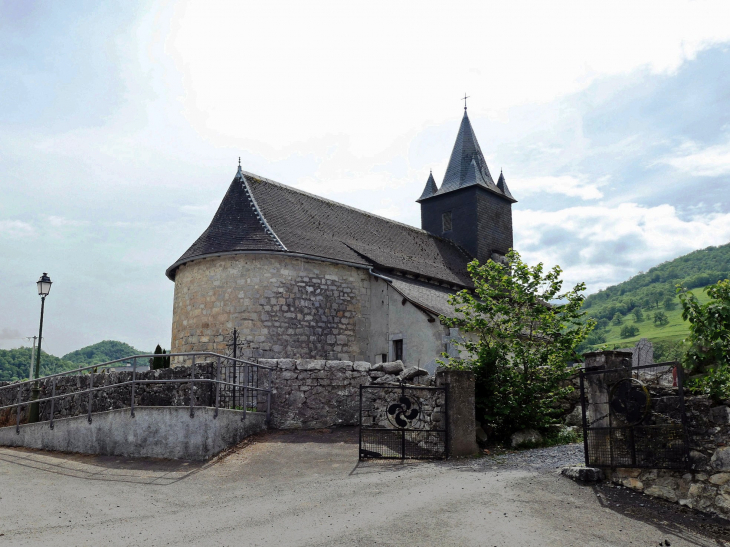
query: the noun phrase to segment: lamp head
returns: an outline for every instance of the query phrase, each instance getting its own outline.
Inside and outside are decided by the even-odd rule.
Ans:
[[[38,294],[43,297],[47,296],[49,293],[51,288],[52,282],[49,276],[44,272],[40,278],[37,282]]]

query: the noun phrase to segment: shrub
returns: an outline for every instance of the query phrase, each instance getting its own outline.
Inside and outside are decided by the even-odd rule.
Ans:
[[[621,338],[630,338],[636,336],[639,332],[639,328],[634,325],[625,324],[621,329],[620,334]]]

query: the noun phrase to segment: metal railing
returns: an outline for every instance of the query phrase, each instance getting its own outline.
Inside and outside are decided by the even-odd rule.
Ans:
[[[19,382],[0,387],[0,394],[9,390],[18,390],[17,402],[8,405],[0,406],[0,411],[16,408],[16,432],[20,433],[21,409],[35,403],[50,403],[49,421],[49,428],[54,429],[55,402],[60,399],[88,394],[87,421],[92,424],[94,393],[101,391],[118,388],[131,385],[130,404],[131,417],[135,416],[135,403],[136,387],[149,384],[166,384],[173,383],[189,385],[189,398],[190,418],[194,417],[195,399],[195,385],[207,384],[215,387],[215,419],[221,406],[221,390],[226,396],[226,388],[232,393],[232,400],[226,400],[227,406],[242,410],[241,420],[245,420],[247,411],[252,410],[258,411],[259,402],[264,398],[266,402],[266,423],[270,423],[271,411],[271,384],[272,367],[212,352],[186,352],[165,354],[165,358],[180,357],[191,358],[189,377],[166,379],[137,379],[138,359],[146,360],[161,356],[157,354],[143,354],[123,358],[50,375],[36,379]],[[93,371],[119,363],[131,362],[131,379],[119,382],[94,387],[94,376],[105,375]],[[56,393],[57,381],[62,377],[77,376],[81,379],[81,373],[89,371],[89,387],[79,390],[60,394]],[[196,378],[196,359],[201,356],[215,358],[215,378]],[[51,381],[51,395],[33,400],[30,391],[27,400],[23,400],[24,388],[32,388],[37,383],[46,383]],[[233,374],[233,382],[221,380],[221,373],[230,366],[243,368],[242,374]],[[266,371],[266,381],[260,382],[259,371]],[[210,361],[204,361],[203,365],[211,365]],[[182,406],[180,405],[155,405],[159,406]],[[236,405],[238,392],[238,400],[242,405]],[[266,387],[260,387],[261,382]]]

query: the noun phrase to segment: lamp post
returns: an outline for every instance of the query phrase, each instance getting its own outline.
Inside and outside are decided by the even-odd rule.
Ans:
[[[45,271],[37,282],[38,293],[41,297],[41,310],[39,331],[37,352],[34,366],[33,375],[36,380],[32,389],[31,396],[31,401],[37,401],[40,394],[38,379],[40,375],[41,349],[44,309],[45,299],[50,291],[52,282]],[[28,423],[35,423],[39,421],[39,402],[31,402]]]

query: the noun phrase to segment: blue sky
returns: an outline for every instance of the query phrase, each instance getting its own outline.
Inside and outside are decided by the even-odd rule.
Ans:
[[[725,2],[616,2],[601,6],[580,2],[449,3],[233,2],[0,2],[0,248],[0,348],[17,347],[37,331],[39,306],[34,281],[46,270],[55,282],[47,303],[44,348],[58,355],[103,339],[120,339],[146,350],[158,343],[169,347],[173,287],[163,274],[206,227],[234,175],[239,155],[246,170],[404,222],[419,226],[418,198],[431,168],[440,184],[460,121],[464,90],[469,94],[469,114],[493,175],[503,170],[518,203],[514,206],[515,244],[528,261],[562,265],[568,283],[585,281],[592,292],[692,250],[730,241],[730,27],[730,9]]]

